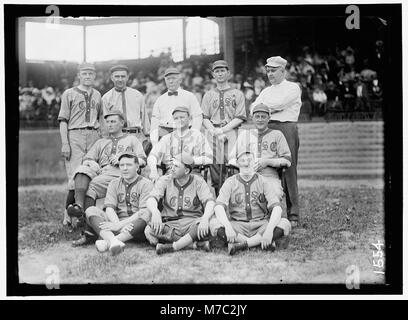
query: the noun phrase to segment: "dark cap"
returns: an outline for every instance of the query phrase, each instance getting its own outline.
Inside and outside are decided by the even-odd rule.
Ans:
[[[177,68],[173,67],[166,69],[164,74],[164,78],[165,77],[171,74],[180,74],[180,72]]]
[[[270,110],[269,110],[268,106],[265,105],[261,103],[261,104],[256,105],[253,109],[252,114],[255,114],[257,112],[264,112],[268,114],[270,114]]]
[[[79,71],[88,70],[94,71],[95,72],[96,70],[93,64],[85,62],[83,63],[81,63],[78,68]]]
[[[189,166],[193,166],[194,164],[194,160],[192,156],[189,153],[183,152],[179,154],[175,156],[174,155],[174,159],[179,161],[184,164]]]
[[[139,163],[137,155],[134,152],[130,151],[125,151],[121,153],[118,158],[118,161],[120,161],[122,157],[126,156],[127,157],[136,159],[136,162]]]
[[[212,66],[212,70],[215,70],[217,68],[225,68],[229,69],[228,64],[225,60],[218,60],[214,62]]]
[[[110,72],[111,74],[116,71],[127,71],[125,72],[129,73],[129,70],[127,66],[125,65],[117,65],[113,66],[111,69],[110,67]]]
[[[105,119],[109,116],[116,115],[118,115],[123,121],[124,119],[123,113],[119,110],[112,110],[110,111],[104,115],[104,119]]]
[[[177,108],[176,106],[172,112],[172,116],[175,112],[179,111],[180,112],[185,112],[189,114],[190,116],[190,111],[189,107],[185,106],[177,106]]]

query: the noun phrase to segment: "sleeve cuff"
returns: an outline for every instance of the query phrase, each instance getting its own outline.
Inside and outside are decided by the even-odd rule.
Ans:
[[[210,119],[210,117],[206,115],[203,114],[203,119],[211,120]]]
[[[61,122],[65,122],[68,123],[68,120],[67,119],[62,117],[58,117],[57,121]]]
[[[244,121],[248,120],[247,119],[246,115],[241,115],[243,116],[237,116],[234,118],[239,119]]]
[[[219,201],[216,201],[216,202],[215,206],[219,205],[223,207],[226,212],[227,210],[227,205],[226,204]]]
[[[268,206],[268,211],[271,212],[275,207],[280,206],[280,203],[278,202],[276,202]]]
[[[115,210],[116,210],[116,206],[112,204],[106,204],[102,207],[105,209],[107,208],[111,208]]]

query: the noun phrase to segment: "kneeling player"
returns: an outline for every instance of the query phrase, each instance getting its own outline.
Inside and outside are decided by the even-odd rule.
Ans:
[[[261,245],[261,249],[269,249],[274,251],[276,247],[281,248],[286,248],[288,244],[288,235],[291,229],[289,221],[285,218],[281,218],[282,211],[278,197],[273,188],[271,188],[265,178],[259,174],[254,172],[254,155],[248,151],[242,151],[237,158],[237,164],[240,170],[239,173],[227,179],[222,186],[214,208],[216,216],[223,226],[217,232],[219,237],[226,238],[228,242],[228,252],[231,256],[240,250]],[[228,207],[230,219],[225,215]]]
[[[173,166],[171,172],[159,178],[147,202],[147,207],[151,213],[151,220],[145,231],[146,237],[151,244],[156,245],[156,250],[157,254],[161,254],[176,251],[191,246],[194,242],[205,239],[210,227],[215,219],[210,219],[213,215],[215,202],[212,194],[208,186],[202,177],[191,173],[194,160],[189,154],[184,152],[174,157],[173,162]],[[161,213],[158,208],[158,202],[163,198],[163,209]],[[209,249],[209,241],[201,242],[207,252]]]
[[[86,216],[87,222],[102,240],[97,240],[95,244],[98,251],[103,252],[110,250],[113,256],[123,251],[125,245],[124,242],[133,239],[144,238],[144,230],[150,218],[150,213],[146,207],[146,201],[153,188],[152,182],[138,174],[139,165],[137,156],[132,152],[124,152],[118,157],[121,177],[116,178],[109,183],[104,204],[105,211],[93,206],[89,207],[86,211]]]

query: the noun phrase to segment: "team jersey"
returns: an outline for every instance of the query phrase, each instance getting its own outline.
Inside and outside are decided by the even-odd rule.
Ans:
[[[144,133],[148,133],[150,129],[150,124],[146,113],[144,99],[143,95],[138,90],[128,87],[126,87],[123,91],[119,91],[113,88],[103,95],[102,99],[103,113],[104,115],[109,112],[113,110],[118,110],[122,112],[125,118],[126,127],[131,128],[137,128],[142,129]]]
[[[99,124],[98,119],[100,119],[102,114],[101,100],[101,96],[99,92],[92,88],[90,95],[85,91],[80,90],[77,86],[66,90],[63,94],[61,100],[61,106],[57,121],[66,121],[68,124],[68,130],[89,127],[99,128]]]
[[[157,163],[161,163],[169,167],[171,160],[174,156],[179,154],[184,151],[190,154],[194,158],[203,156],[212,159],[213,153],[208,141],[205,137],[200,131],[193,129],[188,129],[184,135],[180,136],[178,131],[173,131],[173,132],[162,137],[162,139],[151,149],[150,155],[154,156],[157,160]]]
[[[256,173],[249,181],[246,181],[238,174],[228,178],[224,183],[219,191],[219,195],[216,201],[216,205],[222,205],[226,211],[228,211],[232,220],[243,221],[248,221],[261,220],[267,217],[274,207],[280,205],[279,199],[270,187],[268,189],[268,184],[264,177]]]
[[[190,174],[189,178],[186,184],[182,186],[178,184],[177,179],[170,179],[166,176],[161,176],[156,183],[150,195],[150,196],[158,201],[163,198],[163,209],[161,214],[164,222],[170,220],[176,220],[182,217],[200,217],[204,214],[204,210],[207,202],[214,199],[209,187],[201,176],[193,174]]]
[[[141,210],[147,210],[146,205],[146,201],[150,194],[153,188],[153,183],[149,180],[141,176],[138,176],[135,181],[129,184],[122,177],[116,178],[110,182],[107,191],[104,204],[104,208],[110,207],[114,209],[120,219],[131,216]]]
[[[115,138],[114,137],[102,138],[97,141],[86,155],[83,160],[92,160],[98,163],[101,168],[109,165],[111,156],[116,156],[125,151],[131,151],[135,153],[139,159],[146,161],[146,155],[143,149],[142,145],[135,135],[123,134],[122,136]]]
[[[223,126],[228,123],[235,118],[246,120],[245,98],[242,91],[233,88],[229,88],[224,90],[219,90],[218,87],[207,92],[203,97],[201,107],[203,111],[203,118],[208,119],[214,124]]]
[[[267,129],[264,133],[259,134],[257,129],[251,129],[249,130],[240,130],[236,143],[230,153],[229,160],[236,163],[236,157],[241,151],[250,150],[255,157],[256,160],[263,158],[265,159],[284,158],[291,162],[291,153],[286,140],[282,132],[278,130]],[[260,174],[267,176],[278,176],[276,168],[268,166],[260,171]]]

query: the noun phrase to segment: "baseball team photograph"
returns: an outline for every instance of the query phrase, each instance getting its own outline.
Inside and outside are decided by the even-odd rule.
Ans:
[[[205,16],[188,12],[154,15],[150,9],[140,15],[136,6],[128,6],[123,14],[76,9],[76,16],[67,5],[34,5],[18,13],[15,38],[18,69],[18,96],[12,95],[13,103],[18,104],[18,195],[16,277],[21,285],[43,285],[52,293],[65,285],[178,284],[201,285],[336,285],[346,292],[389,283],[386,253],[391,244],[387,229],[387,214],[402,218],[402,212],[388,212],[391,180],[387,167],[387,109],[402,108],[390,100],[389,82],[391,50],[399,47],[389,33],[396,25],[388,18],[401,11],[401,5],[324,5],[316,12],[305,6],[295,6],[293,15],[288,13],[289,6],[280,6],[268,16],[213,14],[211,7]]]

